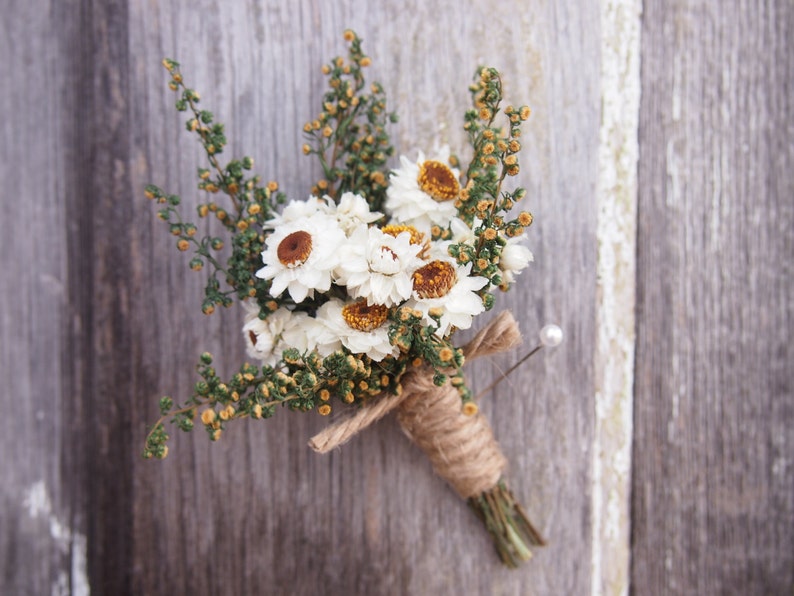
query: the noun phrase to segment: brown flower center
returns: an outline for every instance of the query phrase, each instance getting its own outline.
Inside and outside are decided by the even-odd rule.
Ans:
[[[355,302],[345,305],[342,310],[342,316],[349,327],[361,331],[371,331],[379,327],[386,321],[388,314],[388,307],[381,305],[368,305],[366,299],[361,299]]]
[[[280,243],[277,249],[277,256],[280,262],[286,266],[293,266],[298,265],[306,261],[312,252],[312,239],[310,233],[300,230],[287,235]]]
[[[249,331],[249,338],[253,346],[254,344],[254,347],[257,343],[257,336],[253,331]]]
[[[460,187],[459,183],[451,169],[446,165],[439,161],[431,160],[423,162],[420,166],[417,181],[421,189],[437,201],[445,201],[457,199],[460,193]]]
[[[439,298],[445,296],[453,287],[457,279],[454,266],[448,262],[436,260],[431,262],[414,272],[413,277],[413,288],[422,299]]]

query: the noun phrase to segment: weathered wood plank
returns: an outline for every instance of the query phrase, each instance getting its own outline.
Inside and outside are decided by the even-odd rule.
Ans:
[[[538,222],[529,234],[537,262],[499,306],[513,308],[529,335],[550,319],[561,323],[571,339],[564,347],[534,360],[483,403],[511,464],[511,483],[551,542],[520,572],[501,569],[477,520],[432,471],[423,457],[388,420],[327,457],[316,456],[305,447],[306,440],[328,421],[318,417],[283,414],[262,424],[230,429],[219,444],[210,446],[202,434],[176,436],[170,457],[162,464],[122,458],[132,472],[132,496],[107,513],[124,533],[132,520],[132,584],[138,593],[433,593],[584,593],[590,589],[590,477],[592,424],[595,264],[595,189],[598,124],[598,11],[575,2],[536,3],[530,12],[510,12],[503,4],[487,2],[396,5],[311,2],[223,3],[207,1],[181,5],[130,3],[129,46],[135,49],[123,95],[127,103],[129,149],[119,146],[119,160],[130,165],[128,187],[119,191],[124,210],[102,209],[109,230],[124,223],[123,252],[104,259],[109,270],[121,272],[100,282],[118,289],[123,306],[114,306],[99,287],[101,302],[126,350],[109,351],[98,383],[125,374],[113,394],[125,403],[112,412],[110,425],[130,425],[112,439],[142,441],[146,424],[154,418],[159,392],[185,395],[194,381],[189,369],[202,348],[215,352],[221,369],[230,370],[243,357],[238,310],[207,318],[198,313],[201,276],[189,272],[140,190],[153,180],[194,203],[194,172],[200,156],[175,113],[159,62],[164,55],[178,58],[206,103],[227,126],[233,155],[252,154],[265,178],[276,178],[294,197],[301,198],[319,173],[300,152],[300,125],[315,114],[322,89],[321,62],[343,51],[341,32],[347,27],[357,29],[374,61],[370,76],[383,82],[403,120],[395,129],[395,143],[404,151],[430,147],[435,139],[460,146],[464,138],[459,128],[468,99],[467,86],[476,65],[489,62],[503,70],[510,99],[531,104],[535,113],[526,130],[523,182],[529,189],[529,204]],[[483,387],[520,355],[512,354],[472,366],[473,385]],[[109,454],[99,472],[112,478]]]
[[[792,82],[794,73],[791,40],[794,12],[791,2],[648,2],[644,6],[638,266],[638,327],[633,484],[633,590],[638,594],[784,594],[794,587],[794,481],[793,466],[794,414],[790,341],[794,295],[792,288],[794,206]]]
[[[6,594],[87,594],[85,521],[83,511],[80,452],[70,448],[74,438],[72,423],[79,417],[72,399],[82,391],[81,365],[87,323],[78,307],[76,280],[87,255],[70,238],[70,211],[75,205],[78,175],[70,168],[79,149],[80,91],[72,82],[80,77],[79,50],[75,43],[80,18],[74,2],[4,2],[0,46],[4,58],[0,63],[0,112],[0,176],[2,180],[0,234],[2,241],[0,289],[2,296],[0,335],[0,375],[6,388],[0,393],[0,454],[0,585]]]

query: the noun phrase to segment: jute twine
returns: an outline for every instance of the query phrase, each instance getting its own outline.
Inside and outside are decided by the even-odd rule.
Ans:
[[[463,499],[481,494],[497,484],[507,464],[486,418],[479,413],[468,417],[461,412],[461,401],[458,391],[448,383],[441,387],[432,384],[432,370],[421,368],[407,372],[403,379],[403,392],[399,395],[384,395],[363,407],[352,417],[330,426],[309,440],[310,447],[319,453],[325,453],[343,444],[362,430],[398,407],[398,420],[403,430],[428,456],[437,474],[445,478]],[[467,359],[503,352],[520,344],[521,338],[517,324],[509,312],[502,312],[463,348]]]

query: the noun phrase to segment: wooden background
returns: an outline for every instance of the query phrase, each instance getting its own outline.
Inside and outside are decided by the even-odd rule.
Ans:
[[[189,2],[5,0],[0,38],[2,305],[0,457],[0,580],[7,594],[550,594],[623,593],[648,594],[790,594],[794,588],[794,401],[791,366],[794,161],[792,104],[794,7],[788,0],[760,2],[644,1],[642,18],[636,256],[636,351],[630,510],[626,583],[606,584],[594,569],[593,479],[597,348],[597,208],[603,6],[585,0],[390,2],[199,0]],[[166,462],[141,460],[142,441],[161,394],[186,396],[193,382],[192,366],[201,350],[211,350],[227,372],[243,357],[239,309],[204,318],[200,313],[201,274],[191,273],[141,189],[154,182],[194,203],[199,147],[185,132],[159,60],[166,55],[181,60],[188,81],[227,127],[230,156],[252,155],[258,172],[298,198],[305,197],[318,169],[300,153],[302,123],[316,113],[323,87],[320,64],[345,50],[340,33],[349,26],[360,34],[374,62],[368,76],[381,81],[402,119],[393,132],[397,148],[409,153],[438,141],[462,145],[461,118],[473,69],[483,63],[502,69],[509,101],[532,105],[521,175],[536,222],[529,234],[536,261],[497,306],[515,311],[529,340],[545,322],[559,322],[568,337],[562,346],[532,359],[482,403],[511,464],[511,484],[550,543],[518,572],[500,567],[478,522],[388,419],[326,457],[310,453],[305,441],[328,420],[285,412],[262,424],[238,424],[213,446],[202,433],[175,436]],[[475,392],[520,357],[512,353],[470,367]]]

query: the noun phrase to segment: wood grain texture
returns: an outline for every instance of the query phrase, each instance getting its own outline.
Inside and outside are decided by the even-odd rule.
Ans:
[[[791,40],[794,12],[791,2],[648,2],[644,6],[638,261],[638,319],[633,486],[632,590],[638,594],[790,594],[794,586],[794,395],[792,391],[792,280],[794,207],[792,82],[794,75]]]
[[[87,583],[82,471],[79,452],[69,448],[74,438],[70,421],[75,418],[75,397],[82,390],[81,356],[85,354],[83,313],[74,309],[76,288],[69,280],[77,278],[80,262],[73,260],[75,246],[71,243],[69,210],[74,207],[74,186],[78,177],[71,167],[79,152],[79,91],[73,84],[80,74],[77,34],[79,16],[73,5],[47,1],[25,2],[13,0],[3,5],[3,23],[0,29],[0,78],[3,82],[0,91],[0,176],[2,180],[0,234],[2,240],[0,290],[2,297],[0,335],[0,376],[4,383],[0,404],[3,414],[0,424],[0,583],[3,594],[85,593]]]

